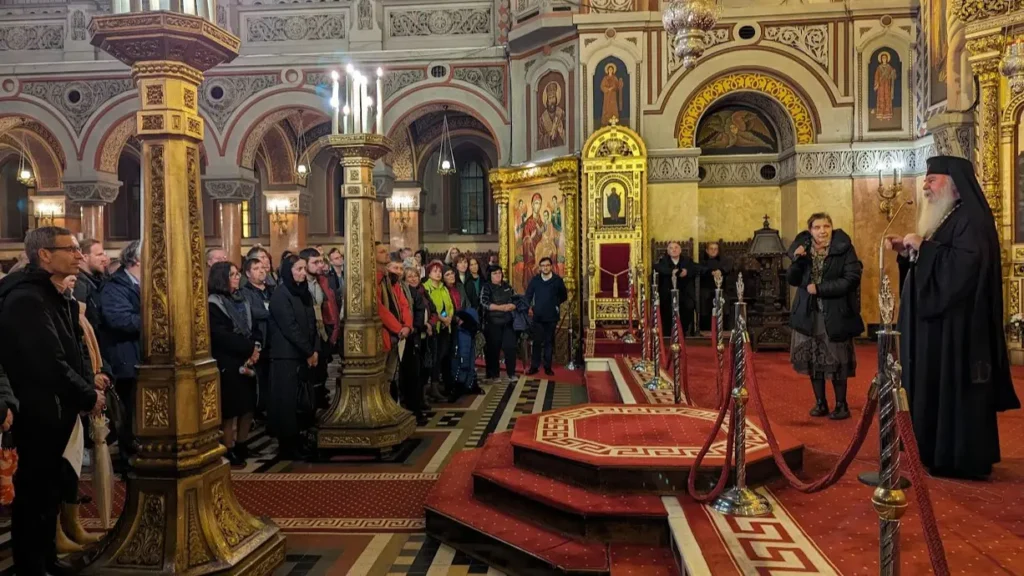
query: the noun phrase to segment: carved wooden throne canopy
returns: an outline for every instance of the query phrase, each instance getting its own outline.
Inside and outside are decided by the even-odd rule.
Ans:
[[[587,310],[590,326],[595,327],[597,322],[622,324],[628,320],[628,270],[643,270],[647,242],[645,237],[647,201],[646,148],[638,133],[614,123],[598,130],[588,139],[583,149],[583,201],[584,256],[587,274]],[[635,280],[635,289],[646,282],[641,272]]]

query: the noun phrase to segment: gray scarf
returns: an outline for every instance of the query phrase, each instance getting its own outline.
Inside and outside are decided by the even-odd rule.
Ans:
[[[248,338],[251,338],[252,322],[252,318],[250,305],[248,301],[244,299],[239,300],[244,305],[245,313],[240,312],[236,306],[239,301],[227,296],[220,294],[210,294],[208,297],[208,302],[218,307],[227,317],[231,319],[235,332]]]

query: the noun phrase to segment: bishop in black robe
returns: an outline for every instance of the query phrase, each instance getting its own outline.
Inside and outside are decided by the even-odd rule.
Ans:
[[[679,308],[681,323],[685,334],[693,333],[695,321],[695,311],[696,305],[693,287],[699,268],[688,256],[682,254],[681,244],[674,241],[668,244],[665,255],[660,258],[654,267],[658,274],[658,288],[659,304],[664,338],[670,338],[672,327],[672,300],[671,293],[673,286],[673,277],[677,278],[675,284],[679,292]]]
[[[1000,458],[997,412],[1021,407],[1011,380],[1003,324],[1000,249],[993,217],[969,161],[954,157],[930,157],[918,223],[918,234],[889,239],[906,274],[902,288],[899,321],[903,383],[909,396],[912,421],[923,464],[935,475],[975,479],[986,478]]]

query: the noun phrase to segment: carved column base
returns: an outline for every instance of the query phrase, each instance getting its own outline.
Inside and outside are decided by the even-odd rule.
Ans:
[[[81,575],[230,574],[253,576],[269,575],[285,560],[285,542],[278,528],[268,521],[253,517],[238,504],[231,487],[230,466],[219,459],[225,450],[220,444],[213,443],[216,462],[189,476],[177,478],[133,473],[129,481],[132,488],[120,519],[109,536],[72,563],[88,565],[81,569]]]
[[[395,402],[390,393],[390,377],[384,372],[385,356],[380,356],[378,361],[370,361],[370,367],[365,359],[343,360],[342,365],[343,379],[339,378],[338,389],[331,406],[318,423],[317,444],[319,449],[382,449],[399,445],[414,433],[416,425],[414,416]],[[347,335],[352,336],[351,326],[346,325]],[[351,348],[354,343],[350,341],[345,344]]]

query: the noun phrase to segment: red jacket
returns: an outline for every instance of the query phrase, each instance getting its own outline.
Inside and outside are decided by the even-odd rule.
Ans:
[[[397,336],[403,327],[412,327],[412,314],[407,300],[402,290],[395,290],[386,277],[386,273],[377,270],[378,297],[377,302],[379,315],[381,319],[384,333],[382,338],[385,351],[391,351],[391,335]],[[398,311],[400,315],[396,316],[388,304],[389,300]]]
[[[340,332],[341,324],[339,320],[340,312],[339,304],[336,300],[336,292],[330,287],[328,279],[326,275],[315,276],[319,285],[324,294],[324,301],[321,308],[322,317],[325,325],[333,326],[333,330],[329,337],[331,346],[336,344]]]

